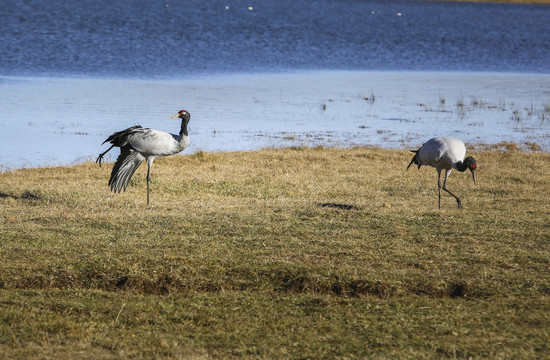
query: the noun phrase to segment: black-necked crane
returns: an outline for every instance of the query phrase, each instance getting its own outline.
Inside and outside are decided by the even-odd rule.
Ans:
[[[182,110],[169,118],[181,118],[181,129],[178,135],[172,134],[159,130],[144,128],[139,125],[134,126],[112,134],[102,144],[108,142],[113,145],[104,152],[99,155],[96,161],[101,167],[101,161],[105,154],[114,147],[120,147],[121,151],[113,167],[109,181],[110,190],[116,193],[120,193],[122,189],[125,191],[129,181],[134,173],[143,161],[145,160],[147,164],[147,204],[149,204],[150,171],[154,161],[157,157],[173,155],[183,151],[189,144],[189,138],[187,126],[190,119],[190,115],[186,110]]]
[[[441,207],[441,188],[451,195],[456,199],[459,208],[462,209],[462,205],[460,199],[446,188],[446,182],[453,168],[463,173],[468,169],[471,171],[474,183],[476,182],[475,171],[477,167],[476,161],[471,155],[465,158],[466,152],[466,148],[463,142],[457,138],[449,137],[434,137],[426,142],[417,150],[410,150],[415,153],[406,170],[414,163],[420,168],[423,164],[434,167],[438,174],[438,182],[439,210]],[[445,170],[445,178],[441,186],[440,175],[442,170]]]

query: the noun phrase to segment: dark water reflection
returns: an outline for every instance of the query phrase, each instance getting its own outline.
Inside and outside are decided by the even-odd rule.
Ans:
[[[299,1],[293,0],[262,1],[256,0],[207,1],[155,0],[106,1],[102,0],[67,1],[63,0],[5,0],[0,3],[0,46],[0,75],[73,75],[150,77],[171,77],[187,74],[315,69],[342,70],[387,70],[533,72],[549,73],[550,43],[550,6],[410,1],[320,0]]]

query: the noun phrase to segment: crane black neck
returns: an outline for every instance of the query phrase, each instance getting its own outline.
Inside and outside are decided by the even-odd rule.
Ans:
[[[464,162],[460,161],[459,160],[456,164],[456,169],[461,172],[467,171],[468,167]]]
[[[187,137],[189,136],[188,133],[187,125],[189,121],[189,118],[182,118],[181,129],[179,133],[180,137],[186,136]]]
[[[456,164],[456,169],[461,172],[463,172],[469,169],[473,172],[476,168],[476,161],[473,157],[469,156],[464,159],[464,161],[458,161]]]

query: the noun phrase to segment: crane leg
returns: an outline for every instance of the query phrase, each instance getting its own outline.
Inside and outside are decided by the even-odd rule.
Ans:
[[[443,184],[443,190],[444,190],[456,199],[458,207],[458,208],[462,210],[463,208],[460,199],[446,188],[446,183],[448,176],[449,172],[446,172],[445,174],[445,178]]]
[[[441,209],[441,187],[442,187],[440,179],[440,172],[438,172],[438,199],[439,209]]]
[[[105,154],[111,150],[115,145],[112,145],[111,147],[104,152],[100,154],[99,155],[96,160],[96,164],[97,162],[101,168],[101,161]]]
[[[150,187],[150,169],[151,167],[149,163],[148,163],[147,180],[147,205],[149,205],[150,195],[149,197]]]

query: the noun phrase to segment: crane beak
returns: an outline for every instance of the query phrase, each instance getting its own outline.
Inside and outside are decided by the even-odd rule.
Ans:
[[[179,113],[174,115],[169,117],[169,119],[171,119],[175,118],[179,116]]]
[[[474,183],[475,185],[476,183],[476,179],[475,170],[473,170],[471,171]]]

